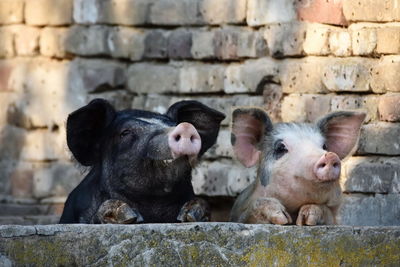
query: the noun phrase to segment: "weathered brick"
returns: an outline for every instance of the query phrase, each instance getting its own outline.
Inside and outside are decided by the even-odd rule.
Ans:
[[[292,94],[285,97],[282,102],[282,109],[281,113],[282,119],[285,122],[295,121],[296,122],[313,122],[317,119],[330,112],[331,95],[319,95],[303,94],[305,95],[297,94]]]
[[[29,25],[36,25],[40,26],[47,25],[66,25],[72,23],[72,12],[73,0],[57,0],[57,3],[53,0],[30,0],[25,2],[25,22]]]
[[[305,40],[307,28],[307,23],[295,22],[291,23],[284,23],[274,24],[266,26],[264,33],[264,39],[266,40],[270,55],[274,57],[295,56],[299,56],[304,55],[303,44]]]
[[[225,66],[218,64],[189,63],[185,63],[179,66],[179,93],[199,93],[222,92],[224,89],[224,78]]]
[[[378,110],[379,96],[371,95],[366,96],[352,95],[337,95],[333,96],[332,95],[331,108],[332,111],[341,110],[355,110],[360,109],[366,112],[367,116],[365,122],[375,121],[378,120]]]
[[[209,30],[202,28],[203,29],[193,31],[192,36],[192,44],[191,53],[195,59],[207,59],[214,58],[214,31]]]
[[[86,56],[103,55],[108,55],[109,53],[108,45],[107,43],[110,27],[97,25],[88,27],[86,26],[77,25],[70,28],[67,38],[65,42],[65,48],[67,52],[74,54]]]
[[[400,94],[387,94],[382,96],[381,95],[379,102],[379,112],[380,120],[392,122],[399,122],[400,120]]]
[[[126,58],[130,59],[134,61],[140,60],[144,57],[145,43],[145,31],[126,27],[114,27],[110,29],[107,42],[110,55],[115,58]]]
[[[380,59],[378,64],[376,64],[372,70],[372,81],[371,85],[372,89],[375,93],[382,93],[388,91],[396,92],[400,92],[400,77],[398,74],[400,70],[400,56],[385,56]]]
[[[340,224],[345,225],[370,226],[398,225],[400,216],[400,194],[379,194],[373,195],[351,194],[345,196],[342,204],[339,210],[338,216]]]
[[[195,194],[199,194],[211,196],[236,196],[250,184],[256,178],[256,169],[254,168],[248,169],[238,164],[240,163],[235,164],[231,161],[227,160],[222,160],[220,161],[210,162],[204,161],[199,164],[199,166],[194,169],[192,173],[192,181],[195,193]]]
[[[329,44],[329,36],[330,32],[335,28],[327,25],[312,23],[307,25],[306,36],[303,45],[304,52],[308,55],[327,55],[330,53]]]
[[[316,22],[329,24],[342,25],[346,25],[347,23],[342,10],[343,5],[342,0],[311,0],[309,1],[298,1],[296,6],[297,8],[297,14],[299,19],[312,22]]]
[[[15,93],[8,92],[0,92],[0,107],[2,107],[0,110],[0,127],[6,124],[7,123],[8,115],[7,113],[9,105],[13,102],[14,102],[17,96]],[[1,62],[0,64],[0,73],[2,69],[1,66]]]
[[[0,127],[0,145],[1,143],[0,152],[0,159],[5,160],[16,160],[20,158],[22,149],[23,149],[25,138],[27,133],[23,129],[9,125]]]
[[[73,15],[74,21],[80,24],[90,24],[101,23],[127,25],[141,25],[146,23],[149,15],[149,7],[153,4],[154,0],[74,0],[74,6]]]
[[[67,38],[69,29],[64,27],[45,27],[40,34],[40,53],[45,56],[59,58],[64,58],[68,56],[65,45]]]
[[[379,22],[390,21],[396,21],[400,20],[400,0],[379,1],[381,0],[360,0],[356,1],[350,0],[343,0],[343,11],[345,18],[349,21],[375,21]]]
[[[128,78],[128,88],[131,92],[138,93],[157,93],[178,92],[179,88],[179,69],[171,65],[164,64],[148,63],[139,63],[129,66],[127,76]]]
[[[371,90],[372,76],[370,72],[372,68],[377,61],[373,59],[355,58],[337,58],[335,59],[331,59],[328,63],[323,69],[322,81],[328,90],[335,92],[367,92]]]
[[[376,52],[380,54],[399,54],[400,52],[400,25],[397,25],[397,27],[391,26],[382,27],[377,30],[377,45]]]
[[[70,85],[74,87],[77,91],[84,92],[89,92],[89,93],[105,91],[123,87],[126,83],[126,64],[111,60],[93,59],[83,59],[77,58],[71,62],[69,74],[71,80]]]
[[[248,60],[241,64],[233,64],[229,65],[226,69],[224,80],[224,91],[229,94],[234,93],[244,93],[257,92],[261,93],[264,86],[267,82],[275,82],[279,80],[278,76],[279,72],[279,66],[277,61],[273,59],[269,58],[263,58],[259,59],[253,60]]]
[[[131,108],[134,96],[126,91],[127,90],[114,90],[116,91],[111,91],[96,93],[92,93],[87,95],[87,99],[86,102],[88,103],[92,100],[96,98],[102,98],[107,100],[108,101],[118,110],[126,109]]]
[[[51,164],[41,164],[40,168],[35,171],[33,178],[33,193],[34,197],[39,198],[49,197],[54,196],[66,196],[77,186],[84,176],[72,163],[68,162],[58,162]]]
[[[84,97],[85,91],[80,91],[81,87],[76,86],[77,82],[70,70],[70,63],[66,61],[51,60],[42,58],[28,60],[19,60],[12,72],[8,83],[11,90],[15,90],[19,95],[14,104],[9,107],[8,118],[9,123],[25,128],[48,127],[50,128],[58,126],[64,125],[66,116],[72,111],[84,104]]]
[[[334,30],[336,31],[331,31],[329,37],[329,46],[331,51],[335,56],[339,56],[343,57],[346,56],[350,56],[352,53],[352,48],[351,37],[350,33],[346,30]]]
[[[251,26],[256,26],[268,24],[281,23],[296,20],[297,15],[295,5],[293,0],[262,0],[264,1],[256,0],[247,0],[247,24]]]
[[[357,151],[358,154],[369,154],[392,155],[400,155],[400,124],[380,122],[380,123],[369,124],[362,127],[358,150]]]
[[[10,26],[14,34],[14,41],[15,51],[17,55],[26,56],[33,56],[39,54],[39,46],[40,30],[39,28],[23,25]]]
[[[352,43],[352,49],[353,55],[362,55],[360,56],[370,55],[374,54],[376,50],[378,40],[377,39],[377,24],[365,23],[356,23],[349,26],[349,30],[351,35]]]
[[[192,41],[192,32],[186,29],[179,29],[174,31],[169,35],[168,40],[167,47],[168,53],[168,57],[174,59],[185,59],[190,58],[192,57],[191,53]]]
[[[16,64],[18,64],[18,62],[13,60],[1,60],[0,63],[0,92],[11,91],[12,89],[10,85],[10,81],[13,70],[16,68]],[[0,120],[0,125],[1,123],[1,118]],[[4,95],[2,98],[4,99]]]
[[[324,93],[328,92],[328,91],[322,80],[325,74],[324,69],[331,64],[330,59],[325,57],[307,57],[302,59],[287,59],[281,62],[279,76],[282,87],[283,93]]]
[[[173,0],[162,0],[160,1],[156,1],[151,5],[149,17],[149,23],[157,25],[190,25],[223,24],[225,23],[234,24],[242,23],[245,18],[246,6],[246,2],[242,0],[223,0],[219,1],[205,0],[181,0],[177,1]]]
[[[283,99],[283,95],[282,88],[279,84],[272,83],[268,83],[264,85],[263,95],[264,103],[264,108],[268,114],[272,121],[273,121],[277,122],[282,120],[281,117],[281,104]]]
[[[155,30],[147,33],[144,41],[145,45],[144,56],[147,58],[155,58],[160,59],[167,58],[168,54],[168,37],[171,32],[169,31],[159,30]]]
[[[23,18],[23,14],[24,4],[25,0],[3,0],[1,1],[0,2],[0,24],[8,24],[19,23],[23,22],[24,16]]]
[[[342,189],[347,193],[352,193],[356,192],[361,193],[400,193],[400,163],[398,158],[379,157],[353,157],[344,162],[342,169],[342,180],[341,178]]]
[[[231,143],[231,133],[230,129],[227,129],[223,128],[221,129],[220,129],[216,143],[210,148],[202,158],[207,159],[217,159],[221,157],[226,157],[231,158],[235,155],[233,155],[233,151]]]
[[[14,44],[14,34],[12,30],[14,28],[11,26],[2,26],[4,27],[0,27],[0,41],[1,39],[0,46],[0,58],[7,58],[12,57],[16,54]]]

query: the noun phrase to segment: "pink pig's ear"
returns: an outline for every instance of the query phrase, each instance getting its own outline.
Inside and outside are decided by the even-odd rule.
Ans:
[[[341,159],[345,158],[352,150],[355,146],[358,140],[361,126],[364,121],[366,114],[361,112],[354,112],[340,111],[338,112],[331,113],[320,119],[317,124],[326,139],[326,145],[328,151],[335,152],[339,157]]]
[[[246,167],[253,167],[259,160],[261,152],[261,147],[265,133],[273,129],[272,123],[265,111],[259,108],[236,108],[232,114],[232,123],[231,142],[233,146],[234,152],[238,160]]]

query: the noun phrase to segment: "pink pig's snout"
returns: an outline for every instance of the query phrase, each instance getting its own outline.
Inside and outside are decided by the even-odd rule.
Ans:
[[[187,122],[183,122],[178,125],[169,133],[168,138],[168,142],[172,155],[174,159],[183,156],[188,156],[191,158],[198,155],[201,148],[201,139],[199,134],[193,125]]]
[[[314,166],[314,173],[319,180],[322,181],[333,181],[339,179],[341,170],[341,162],[337,154],[336,154],[332,152],[327,152],[322,156]]]

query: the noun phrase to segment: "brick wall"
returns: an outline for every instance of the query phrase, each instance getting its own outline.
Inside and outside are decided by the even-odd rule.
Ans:
[[[331,110],[364,108],[368,114],[356,155],[344,163],[342,183],[346,198],[340,213],[343,224],[364,225],[400,225],[400,74],[400,0],[383,1],[371,0],[109,0],[0,0],[0,223],[37,223],[56,222],[66,196],[79,182],[85,170],[73,163],[65,143],[65,121],[68,113],[97,97],[109,99],[119,108],[133,107],[162,112],[173,102],[183,99],[197,99],[227,114],[216,146],[207,153],[199,167],[193,173],[196,193],[207,196],[214,205],[216,219],[223,221],[235,196],[254,179],[254,170],[247,170],[233,160],[229,140],[229,123],[231,106],[255,105],[265,107],[275,121],[312,121]]]

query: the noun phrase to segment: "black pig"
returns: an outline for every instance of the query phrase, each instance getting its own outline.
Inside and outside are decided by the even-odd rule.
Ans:
[[[197,159],[209,149],[215,142],[219,131],[220,123],[225,117],[223,114],[196,101],[183,101],[173,104],[164,115],[147,111],[130,109],[117,112],[106,100],[96,99],[85,106],[70,114],[67,121],[67,144],[73,155],[80,164],[91,167],[90,171],[80,184],[71,192],[66,202],[60,223],[158,223],[194,221],[207,221],[209,216],[208,206],[205,201],[195,197],[191,181],[191,170]]]

